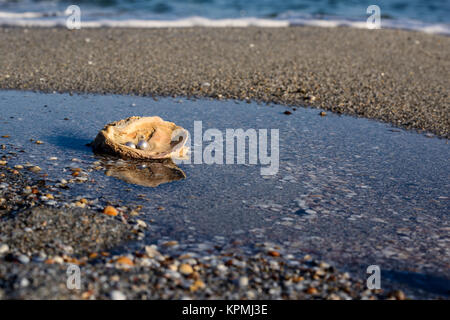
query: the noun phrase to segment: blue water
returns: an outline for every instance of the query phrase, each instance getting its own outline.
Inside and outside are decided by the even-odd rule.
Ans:
[[[97,16],[128,19],[132,18],[141,19],[176,19],[194,16],[198,16],[216,19],[221,18],[229,18],[252,17],[276,19],[309,18],[330,19],[334,18],[354,20],[366,20],[368,15],[366,12],[368,5],[377,4],[381,10],[381,17],[385,19],[398,20],[411,20],[429,23],[450,23],[450,0],[373,0],[367,1],[345,0],[285,0],[281,1],[267,0],[190,0],[186,1],[178,0],[137,0],[133,1],[117,0],[85,0],[81,1],[51,0],[38,1],[34,0],[0,0],[0,11],[13,12],[23,12],[27,11],[50,12],[64,11],[67,6],[73,4],[80,6],[85,16]]]

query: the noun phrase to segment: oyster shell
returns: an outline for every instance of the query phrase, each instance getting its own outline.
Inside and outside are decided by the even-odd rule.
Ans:
[[[148,117],[140,117],[134,116],[129,118],[107,124],[98,134],[92,144],[94,151],[98,153],[104,153],[124,158],[138,159],[142,160],[172,158],[183,158],[187,151],[185,145],[188,135],[188,131],[171,122],[165,121],[158,116]],[[135,145],[144,140],[148,145],[145,150],[131,147],[126,145],[127,143]]]
[[[142,162],[128,162],[122,161],[105,163],[106,175],[122,180],[128,183],[148,187],[156,187],[161,184],[184,179],[186,178],[185,173],[170,159],[166,159],[162,160],[158,160]]]

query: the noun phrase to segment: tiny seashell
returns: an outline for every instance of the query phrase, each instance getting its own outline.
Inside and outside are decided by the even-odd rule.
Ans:
[[[147,142],[148,141],[142,140],[140,140],[137,144],[137,148],[141,150],[146,150],[149,146]]]
[[[131,142],[129,142],[125,143],[126,146],[134,149],[136,148],[136,145],[135,144]]]

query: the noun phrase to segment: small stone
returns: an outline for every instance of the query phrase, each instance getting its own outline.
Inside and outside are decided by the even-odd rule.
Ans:
[[[308,293],[306,294],[310,294],[313,295],[318,293],[318,290],[317,289],[313,287],[309,287],[306,292]]]
[[[26,278],[22,278],[24,279],[21,279],[20,283],[20,287],[28,287],[28,286],[30,283],[28,279]]]
[[[115,208],[111,206],[108,206],[104,208],[103,213],[110,216],[117,216],[118,212]]]
[[[65,263],[64,262],[64,260],[61,256],[57,256],[53,258],[54,262],[54,263],[61,264]]]
[[[227,272],[228,268],[223,264],[219,264],[218,266],[217,264],[217,270],[222,273],[223,273]]]
[[[275,257],[279,257],[280,255],[280,253],[276,251],[270,250],[272,251],[268,251],[268,255]]]
[[[111,292],[111,299],[114,300],[126,300],[126,298],[125,294],[120,291],[116,290],[115,290]]]
[[[244,287],[248,286],[249,279],[247,278],[249,277],[242,276],[244,277],[240,277],[239,280],[239,285],[240,287]]]
[[[336,294],[333,293],[329,295],[327,299],[330,300],[341,300],[341,298]]]
[[[327,115],[326,112],[323,111],[319,113],[320,117],[321,115],[322,117]]]
[[[146,253],[148,257],[152,258],[156,256],[159,256],[160,254],[155,245],[148,245],[150,246],[145,246],[145,253]]]
[[[127,265],[129,266],[133,266],[134,264],[132,260],[130,258],[123,256],[124,257],[119,257],[116,261],[117,264]]]
[[[37,173],[41,171],[42,169],[38,166],[32,166],[28,168],[28,170],[34,173]]]
[[[1,244],[0,247],[0,254],[4,254],[8,252],[9,250],[9,246],[6,244]]]
[[[130,211],[129,215],[130,213],[130,216],[138,216],[139,214],[139,212],[135,210],[131,210],[133,211]]]
[[[190,290],[193,292],[194,292],[200,289],[204,289],[206,286],[204,282],[201,280],[199,279],[195,281],[193,285],[190,286]]]
[[[146,228],[147,226],[147,224],[143,221],[139,219],[137,220],[136,221],[137,225],[141,227]]]
[[[283,112],[285,113],[283,114],[287,115],[291,115],[293,113],[287,110]]]
[[[165,246],[173,246],[178,245],[178,242],[176,241],[168,241],[162,244]]]
[[[73,204],[76,204],[74,205],[81,208],[85,208],[86,206],[87,205],[79,201],[77,201]]]
[[[25,264],[29,263],[30,261],[29,257],[25,255],[21,254],[23,255],[19,255],[17,258],[20,263]]]
[[[393,291],[390,295],[392,297],[398,300],[405,300],[406,298],[405,293],[404,295],[403,291],[399,290],[397,290]]]
[[[179,267],[179,272],[182,274],[187,275],[191,275],[189,274],[193,273],[193,268],[188,264],[181,264]]]

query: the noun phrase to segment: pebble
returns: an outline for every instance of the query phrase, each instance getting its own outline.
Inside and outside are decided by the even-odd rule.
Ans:
[[[111,292],[111,299],[114,300],[126,300],[126,298],[125,294],[120,291],[116,290],[115,290]]]
[[[249,281],[248,277],[244,276],[242,277],[240,277],[239,280],[239,285],[240,287],[244,287],[248,286]]]
[[[306,292],[309,294],[313,295],[318,293],[318,290],[317,289],[313,287],[309,287]]]
[[[193,267],[192,269],[191,265],[187,264],[181,264],[179,267],[179,272],[182,274],[187,275],[191,275],[189,274],[193,273]]]
[[[106,206],[103,211],[104,214],[111,216],[117,216],[118,214],[118,212],[114,207],[110,206]]]
[[[0,254],[4,254],[8,252],[9,250],[9,246],[6,244],[1,244],[0,247]]]
[[[30,258],[27,256],[22,254],[18,256],[17,259],[20,263],[25,264],[29,263],[30,262]]]
[[[193,285],[190,286],[190,290],[194,292],[200,289],[204,289],[206,286],[204,282],[201,280],[199,279],[195,281]]]
[[[147,224],[143,221],[139,219],[137,219],[136,222],[138,226],[145,228],[147,227]]]
[[[22,278],[20,282],[20,287],[25,288],[26,286],[27,288],[30,283],[28,279],[26,278]]]
[[[116,261],[117,264],[132,266],[134,265],[133,261],[129,258],[124,256],[123,257],[119,257]]]
[[[159,251],[158,251],[156,246],[152,245],[150,246],[145,246],[145,251],[148,257],[153,258],[157,256],[161,255]]]
[[[405,300],[406,298],[406,297],[403,291],[399,290],[395,290],[395,291],[391,293],[391,297],[392,297],[398,300]]]
[[[28,170],[34,173],[37,173],[41,171],[42,169],[38,166],[32,166],[28,168]]]
[[[279,257],[280,255],[280,253],[276,251],[272,250],[270,251],[268,251],[268,255],[275,257]]]

